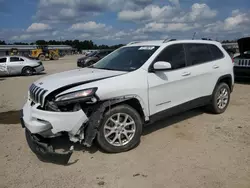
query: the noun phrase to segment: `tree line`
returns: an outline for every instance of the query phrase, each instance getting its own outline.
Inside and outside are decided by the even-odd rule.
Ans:
[[[110,45],[101,45],[93,44],[95,43],[91,40],[86,40],[82,41],[78,40],[69,40],[61,41],[51,40],[47,41],[43,40],[37,40],[37,41],[29,43],[21,42],[8,43],[10,46],[10,44],[19,45],[55,45],[68,45],[74,48],[78,51],[80,51],[86,49],[116,49],[122,46],[124,45],[122,44],[114,45],[108,46]],[[4,41],[1,41],[0,39],[0,45],[5,45],[8,44]]]
[[[8,43],[8,44],[21,45],[68,45],[74,48],[78,51],[84,50],[87,49],[116,49],[124,45],[125,44],[119,44],[110,46],[108,45],[101,45],[93,44],[95,43],[91,40],[86,40],[82,41],[78,40],[67,40],[63,41],[51,40],[48,41],[44,40],[37,40],[37,41],[29,43],[21,42]],[[232,40],[225,40],[221,42],[224,43],[229,43],[236,42],[238,41]],[[5,41],[1,40],[0,41],[0,45],[6,45],[7,43]]]

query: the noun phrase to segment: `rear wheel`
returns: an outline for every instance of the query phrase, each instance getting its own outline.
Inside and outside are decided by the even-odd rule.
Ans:
[[[44,54],[40,54],[38,57],[39,60],[44,61],[45,61],[46,58]]]
[[[230,90],[229,86],[225,83],[221,83],[217,85],[213,94],[211,103],[209,107],[210,111],[215,114],[220,114],[224,112],[227,108],[230,100]]]
[[[128,105],[120,105],[113,108],[104,114],[104,118],[103,119],[97,135],[97,142],[102,149],[107,152],[114,153],[124,152],[129,150],[135,147],[139,144],[142,131],[142,121],[140,116],[137,111]]]
[[[31,76],[33,73],[33,69],[30,67],[24,67],[22,71],[22,74],[25,76]]]

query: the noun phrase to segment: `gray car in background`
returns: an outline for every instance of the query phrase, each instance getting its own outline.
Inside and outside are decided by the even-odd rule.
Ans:
[[[44,67],[41,61],[40,60],[36,60],[21,56],[3,56],[1,57],[0,58],[0,76],[15,75],[22,75],[29,76],[34,74],[41,73],[43,70],[44,72]]]
[[[98,50],[100,51],[95,51],[91,53],[84,57],[78,59],[77,62],[77,66],[82,68],[87,67],[92,65],[109,54],[114,51],[112,50]]]

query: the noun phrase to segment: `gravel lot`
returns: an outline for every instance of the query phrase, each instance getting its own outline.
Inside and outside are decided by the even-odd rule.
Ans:
[[[17,187],[21,188],[38,187],[97,187],[122,188],[143,187],[196,188],[250,188],[250,84],[242,82],[236,84],[232,95],[231,102],[226,112],[220,115],[213,115],[205,113],[199,109],[195,110],[161,121],[146,128],[139,146],[129,152],[118,154],[104,154],[95,147],[88,149],[79,146],[70,159],[71,164],[66,166],[42,162],[31,152],[26,143],[24,132],[19,123],[19,111],[25,102],[29,85],[35,80],[45,75],[27,77],[8,77],[0,78],[0,147],[1,151],[0,158],[0,187]],[[48,61],[44,63],[47,74],[58,72],[75,68],[77,56],[67,56],[58,61]]]

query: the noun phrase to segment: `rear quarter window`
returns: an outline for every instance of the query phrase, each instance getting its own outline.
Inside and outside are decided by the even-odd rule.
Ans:
[[[223,58],[224,56],[223,52],[215,45],[211,44],[207,44],[207,45],[210,50],[213,57],[213,60],[217,60]],[[230,54],[229,54],[230,56],[232,55]]]

